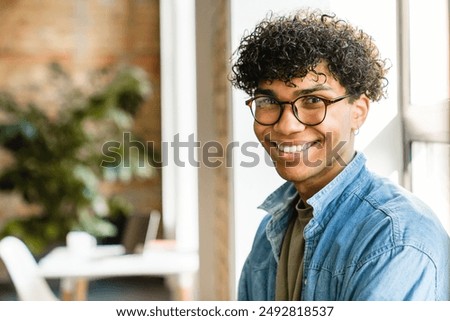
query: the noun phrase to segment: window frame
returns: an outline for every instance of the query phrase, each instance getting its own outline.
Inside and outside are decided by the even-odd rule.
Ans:
[[[403,166],[402,185],[406,188],[412,190],[412,146],[413,142],[438,143],[450,144],[450,100],[441,103],[425,106],[419,106],[411,104],[411,81],[410,38],[411,34],[409,26],[410,20],[409,0],[397,0],[399,40],[399,60],[400,64],[399,69],[399,111],[402,119],[403,145],[403,158],[404,162]]]

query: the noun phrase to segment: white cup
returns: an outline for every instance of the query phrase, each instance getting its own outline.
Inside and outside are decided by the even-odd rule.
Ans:
[[[67,247],[70,252],[78,257],[88,257],[93,251],[97,244],[95,237],[86,232],[82,231],[70,231],[66,236],[66,243]]]

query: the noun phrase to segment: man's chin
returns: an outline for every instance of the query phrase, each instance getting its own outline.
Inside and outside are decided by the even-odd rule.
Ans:
[[[321,165],[325,162],[317,158],[312,160],[301,156],[296,156],[298,157],[293,157],[289,159],[285,158],[275,158],[277,159],[271,158],[277,170],[295,171],[306,172],[310,171],[315,168],[321,167]]]
[[[276,163],[275,166],[276,170],[279,175],[279,176],[288,181],[295,182],[304,181],[307,177],[311,175],[311,168],[308,168],[303,165],[290,163],[291,164],[284,164]]]

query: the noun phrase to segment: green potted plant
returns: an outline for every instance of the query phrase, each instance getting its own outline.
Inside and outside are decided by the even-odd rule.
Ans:
[[[57,84],[52,101],[58,104],[57,113],[50,115],[35,101],[21,102],[10,93],[0,91],[0,113],[2,121],[0,125],[0,147],[14,159],[6,168],[0,168],[0,192],[19,194],[26,203],[34,206],[36,214],[25,217],[14,217],[6,222],[0,232],[0,237],[7,235],[16,235],[26,243],[34,254],[40,255],[56,244],[64,242],[66,234],[72,230],[84,230],[97,237],[111,237],[117,233],[116,227],[111,222],[115,215],[127,215],[131,209],[130,204],[125,201],[103,195],[99,190],[99,184],[110,171],[127,171],[135,176],[148,177],[155,173],[149,162],[138,164],[138,157],[132,158],[129,167],[125,168],[119,163],[105,163],[109,168],[102,167],[102,144],[111,140],[120,140],[125,131],[131,132],[134,114],[149,94],[149,83],[143,70],[130,66],[123,66],[99,70],[92,74],[86,91],[75,85],[73,79],[57,64],[51,64],[49,70],[50,84]],[[116,175],[117,179],[131,175]]]

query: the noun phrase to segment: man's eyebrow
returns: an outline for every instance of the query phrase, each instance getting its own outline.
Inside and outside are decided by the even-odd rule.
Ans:
[[[318,85],[308,88],[300,89],[294,92],[296,96],[308,95],[314,93],[318,91],[327,91],[332,90],[332,88],[326,85],[322,84],[318,84]],[[276,95],[274,91],[270,89],[258,88],[256,88],[254,94],[255,95],[267,95],[271,96],[276,97]]]
[[[275,96],[274,91],[269,89],[256,88],[254,92],[254,95],[264,95]]]
[[[295,92],[295,94],[299,96],[304,95],[306,95],[314,93],[318,91],[327,91],[332,90],[332,88],[323,84],[319,84],[315,86],[314,87],[302,89]]]

